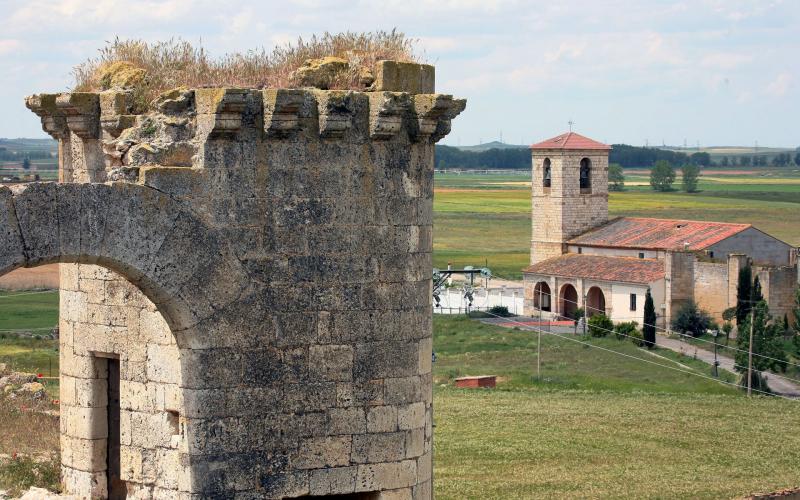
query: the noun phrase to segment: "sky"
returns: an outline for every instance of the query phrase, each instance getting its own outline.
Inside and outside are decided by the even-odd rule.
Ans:
[[[317,33],[398,29],[417,41],[427,61],[436,65],[436,90],[468,99],[467,110],[454,121],[451,134],[442,142],[453,145],[468,145],[495,140],[529,144],[565,132],[571,120],[575,131],[607,143],[719,146],[723,145],[800,147],[800,0],[713,0],[673,1],[643,0],[582,0],[534,1],[498,0],[261,0],[49,0],[0,0],[0,137],[45,137],[37,118],[22,105],[25,94],[68,90],[72,83],[71,69],[115,37],[160,40],[177,37],[201,44],[214,55],[282,44]]]

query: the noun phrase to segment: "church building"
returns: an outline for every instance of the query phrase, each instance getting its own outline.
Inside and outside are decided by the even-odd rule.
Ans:
[[[608,218],[608,155],[612,147],[572,132],[532,145],[532,224],[531,265],[524,269],[525,315],[554,317],[574,317],[577,308],[583,308],[589,316],[602,312],[616,322],[635,321],[642,325],[645,297],[648,288],[652,294],[660,327],[666,327],[682,303],[692,299],[719,321],[725,309],[735,306],[739,269],[750,263],[761,282],[764,296],[774,317],[781,317],[792,308],[794,290],[800,281],[796,248],[747,224],[630,217]]]

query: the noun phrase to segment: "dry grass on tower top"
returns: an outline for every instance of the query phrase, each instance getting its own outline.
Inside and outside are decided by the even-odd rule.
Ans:
[[[330,57],[342,59],[347,65],[347,69],[336,74],[328,88],[362,90],[370,83],[370,75],[378,60],[392,60],[406,62],[421,62],[421,56],[416,52],[417,40],[406,37],[404,33],[394,30],[362,33],[349,32],[334,34],[329,33],[278,46],[270,50],[264,48],[226,54],[220,57],[212,57],[202,46],[178,38],[160,42],[115,39],[99,51],[98,57],[90,59],[75,67],[73,71],[75,82],[74,91],[98,91],[116,87],[134,88],[138,107],[145,106],[162,92],[178,87],[200,88],[205,87],[288,88],[301,86],[295,71],[308,61]]]

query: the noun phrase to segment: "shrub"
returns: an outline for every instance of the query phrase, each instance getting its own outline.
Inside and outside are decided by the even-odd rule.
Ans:
[[[573,315],[573,319],[576,320],[576,321],[585,316],[585,312],[584,308],[578,308],[574,311]]]
[[[623,340],[630,337],[635,333],[638,333],[638,323],[634,321],[628,322],[622,322],[615,325],[614,328],[615,333],[618,340]],[[641,338],[641,334],[639,337]]]
[[[161,93],[182,86],[193,88],[205,87],[276,88],[297,86],[293,73],[308,60],[331,56],[343,59],[350,65],[332,84],[330,88],[343,89],[363,89],[365,71],[371,71],[378,60],[390,60],[416,62],[420,60],[416,53],[417,40],[408,38],[401,32],[393,30],[362,33],[349,32],[334,34],[328,33],[275,47],[271,52],[263,48],[242,53],[230,53],[217,58],[212,58],[201,45],[178,39],[159,42],[115,39],[100,50],[97,58],[87,60],[73,69],[75,81],[74,91],[94,91],[105,90],[116,81],[132,84],[135,89],[137,108],[145,106]]]
[[[712,320],[708,313],[698,307],[694,301],[690,300],[681,306],[672,322],[672,328],[678,332],[696,337],[703,335],[712,324]]]
[[[509,317],[513,316],[508,310],[506,306],[497,305],[492,307],[487,311],[490,315],[494,315],[504,317]]]
[[[644,338],[643,334],[640,330],[636,329],[637,330],[632,331],[629,338],[637,347],[644,347],[648,345]],[[652,347],[651,345],[647,347]]]
[[[605,337],[613,330],[614,326],[612,321],[604,314],[597,314],[589,318],[587,325],[589,334],[593,337]]]

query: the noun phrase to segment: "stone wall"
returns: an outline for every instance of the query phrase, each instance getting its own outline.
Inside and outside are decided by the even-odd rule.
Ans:
[[[771,266],[787,266],[793,264],[793,255],[795,250],[792,246],[757,229],[750,227],[709,247],[707,251],[712,253],[715,259],[726,259],[729,254],[746,254],[755,264]]]
[[[754,271],[758,276],[762,286],[762,293],[769,306],[770,312],[774,319],[782,321],[785,315],[790,322],[794,321],[792,311],[795,304],[795,291],[800,284],[798,284],[797,266],[788,266],[764,268],[755,266]]]
[[[373,493],[381,498],[432,498],[431,287],[433,144],[450,131],[450,122],[466,104],[447,95],[313,90],[179,89],[161,96],[147,115],[130,115],[130,93],[113,91],[96,94],[46,94],[28,97],[27,105],[42,118],[44,129],[60,140],[61,184],[32,184],[14,192],[0,189],[0,235],[7,241],[0,254],[0,272],[52,262],[66,262],[62,284],[62,359],[65,426],[62,446],[65,491],[86,497],[106,496],[109,440],[108,367],[119,363],[121,479],[132,496],[182,498],[266,498]]]
[[[532,161],[532,236],[531,259],[532,264],[560,255],[566,251],[564,243],[568,240],[606,222],[608,218],[608,152],[604,150],[534,150]],[[580,161],[584,158],[589,158],[591,162],[591,190],[580,190]],[[546,158],[550,160],[552,176],[550,188],[543,187],[543,165]]]
[[[107,487],[106,463],[108,359],[118,359],[121,397],[119,424],[121,479],[128,483],[128,494],[135,498],[164,498],[189,489],[189,477],[186,469],[180,467],[180,455],[187,452],[185,413],[181,396],[180,354],[174,336],[153,303],[125,278],[103,267],[86,264],[62,264],[61,268],[60,313],[60,337],[61,377],[60,381],[62,472],[63,479],[73,492],[86,496],[102,496]]]
[[[728,293],[729,283],[728,266],[727,262],[718,262],[696,261],[694,265],[695,280],[694,281],[694,297],[696,302],[700,308],[708,312],[715,320],[721,324],[724,310],[730,307]]]

